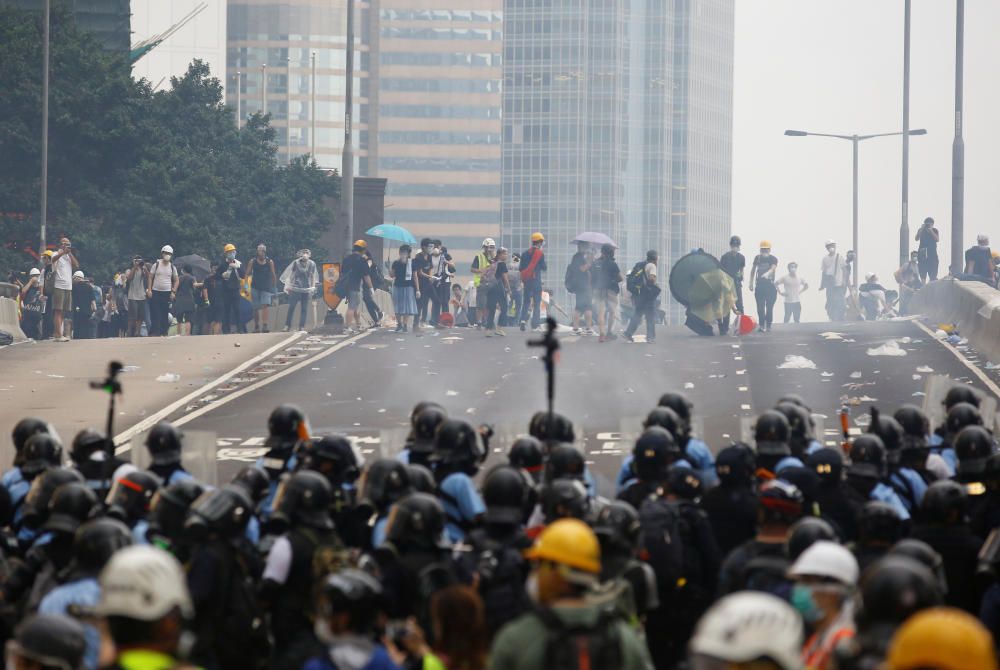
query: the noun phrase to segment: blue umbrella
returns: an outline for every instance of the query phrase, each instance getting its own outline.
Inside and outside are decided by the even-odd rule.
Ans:
[[[366,234],[371,236],[415,245],[417,242],[416,238],[407,230],[397,225],[389,224],[380,224],[367,230]]]

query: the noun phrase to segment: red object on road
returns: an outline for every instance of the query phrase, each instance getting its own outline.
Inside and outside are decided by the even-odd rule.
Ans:
[[[454,324],[454,320],[453,316],[449,313],[444,313],[439,315],[438,321],[439,325],[446,328],[451,328]]]
[[[746,315],[742,315],[739,317],[738,328],[739,335],[747,335],[754,332],[757,324],[753,317]]]

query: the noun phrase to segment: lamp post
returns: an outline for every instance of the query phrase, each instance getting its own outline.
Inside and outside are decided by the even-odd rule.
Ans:
[[[237,70],[236,75],[236,90],[235,94],[236,100],[236,126],[239,131],[241,125],[241,99],[242,77],[241,71]]]
[[[904,7],[904,40],[903,73],[902,163],[901,200],[901,220],[899,238],[899,265],[903,266],[909,258],[908,196],[909,148],[910,58],[911,0],[905,0]]]
[[[802,137],[811,136],[832,138],[852,141],[853,166],[852,179],[852,244],[856,257],[853,267],[853,285],[857,286],[858,282],[859,236],[858,193],[859,155],[858,145],[862,141],[880,137],[899,136],[904,134],[900,132],[884,133],[861,135],[856,134],[848,135],[818,133],[796,130],[785,130],[784,135],[792,137]],[[908,135],[923,135],[927,133],[926,129],[908,130]]]
[[[50,32],[50,0],[45,0],[43,16],[43,58],[42,95],[42,121],[40,207],[40,240],[39,259],[46,249],[47,221],[47,193],[48,171],[49,89]]]
[[[964,0],[957,0],[956,17],[955,99],[952,180],[952,212],[951,269],[958,272],[963,270],[964,222],[964,150],[963,127],[963,101],[964,85],[963,81],[964,59]]]
[[[347,0],[346,49],[346,57],[345,78],[346,82],[345,97],[344,140],[342,159],[342,202],[346,233],[345,249],[349,250],[354,238],[354,208],[353,204],[354,188],[353,141],[352,128],[353,102],[354,48],[355,35],[354,20],[354,0]]]

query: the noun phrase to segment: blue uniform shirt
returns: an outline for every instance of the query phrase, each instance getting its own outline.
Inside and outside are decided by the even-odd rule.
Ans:
[[[195,477],[185,470],[181,469],[177,469],[171,474],[166,483],[168,485],[181,481],[196,481]]]
[[[2,477],[0,477],[0,485],[9,490],[15,484],[19,482],[23,482],[24,478],[20,468],[16,466],[3,473]]]
[[[440,485],[440,490],[450,498],[441,497],[441,502],[448,518],[446,526],[446,535],[453,544],[464,540],[464,532],[456,522],[470,522],[486,512],[485,505],[476,488],[472,479],[465,473],[456,472],[447,476]]]
[[[910,512],[914,512],[915,508],[919,506],[928,487],[926,483],[920,475],[915,471],[909,468],[900,468],[890,475],[890,479],[893,483],[896,489],[908,492],[911,494],[900,496],[901,500]],[[912,500],[909,498],[912,494]]]
[[[133,543],[143,545],[150,544],[146,536],[149,528],[149,523],[145,520],[138,520],[132,529]]]
[[[941,448],[945,440],[939,435],[934,433],[929,436],[929,443],[932,452],[941,456],[949,467],[952,473],[956,473],[958,461],[957,455],[953,448],[949,447]]]
[[[715,468],[715,460],[707,444],[702,439],[691,437],[688,441],[685,451],[685,459],[690,462],[701,478],[705,489],[715,486],[718,482],[717,474]]]
[[[896,510],[901,520],[906,520],[910,519],[910,514],[906,507],[891,486],[879,482],[871,492],[869,497],[873,500],[888,503]]]
[[[372,531],[372,546],[376,548],[382,545],[385,541],[388,520],[388,516],[382,516],[377,519]]]
[[[260,516],[262,521],[268,520],[271,514],[274,498],[277,492],[278,480],[271,480],[269,488],[269,492],[262,502]],[[286,462],[284,472],[289,472],[293,471],[297,463],[297,458],[294,453]],[[264,457],[261,457],[256,461],[255,466],[263,470],[267,471],[264,467]]]
[[[245,531],[245,537],[251,544],[255,546],[259,543],[261,526],[259,521],[256,515],[251,515],[248,521]]]
[[[823,444],[819,440],[813,439],[809,443],[806,449],[806,455],[810,455],[823,448]]]
[[[100,588],[97,580],[93,578],[83,578],[57,587],[47,594],[42,600],[38,610],[40,614],[48,614],[69,615],[69,607],[74,606],[93,607],[97,605],[100,599]],[[95,626],[84,624],[86,647],[84,658],[84,666],[90,670],[97,670],[101,640],[99,632]]]
[[[780,475],[781,471],[789,467],[797,467],[801,468],[805,467],[801,460],[793,456],[786,456],[777,463],[775,467],[775,474]]]

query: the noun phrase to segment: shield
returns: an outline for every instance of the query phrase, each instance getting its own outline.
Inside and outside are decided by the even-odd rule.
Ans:
[[[199,282],[204,280],[211,272],[210,261],[201,256],[196,254],[184,256],[174,259],[175,266],[182,269],[189,265],[192,269],[192,274]]]
[[[404,228],[393,224],[381,224],[371,228],[366,231],[367,235],[384,239],[397,241],[413,245],[417,244],[417,240],[414,235]]]
[[[676,263],[671,271],[669,282],[672,295],[693,314],[709,324],[723,318],[731,312],[735,305],[735,286],[730,276],[722,270],[715,258],[703,252],[695,252],[683,257]]]
[[[330,310],[336,310],[343,298],[344,297],[336,292],[336,288],[340,275],[340,263],[323,263],[321,267],[322,275],[323,297],[325,302]]]
[[[697,280],[704,274],[720,268],[719,262],[711,255],[701,252],[695,252],[686,255],[677,261],[671,270],[669,278],[669,285],[672,296],[681,304],[687,306],[691,305],[691,293],[695,286]],[[700,295],[696,294],[695,299],[702,299]]]

